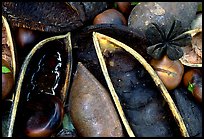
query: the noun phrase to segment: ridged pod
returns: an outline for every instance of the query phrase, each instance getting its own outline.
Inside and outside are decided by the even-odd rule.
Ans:
[[[84,23],[91,19],[99,13],[106,9],[107,7],[107,3],[105,2],[92,2],[86,3],[88,2],[82,3],[84,2],[3,2],[2,5],[2,11],[3,15],[7,17],[13,28],[14,27],[20,27],[29,29],[34,30],[49,32],[60,33],[65,33],[76,29],[84,25]]]

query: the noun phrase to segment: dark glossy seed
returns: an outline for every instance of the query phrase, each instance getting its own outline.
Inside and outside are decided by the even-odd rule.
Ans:
[[[191,69],[187,71],[184,73],[183,79],[183,83],[185,87],[188,87],[189,83],[192,83],[201,78],[202,78],[202,74],[200,70],[198,69]]]
[[[183,79],[183,83],[185,87],[186,88],[190,91],[197,102],[202,103],[202,74],[201,70],[197,69],[190,69],[184,73]]]
[[[194,90],[193,91],[193,95],[196,101],[202,103],[202,82],[198,84],[195,84]]]
[[[131,2],[116,2],[118,9],[118,10],[126,16],[130,16],[129,15],[132,9]]]
[[[24,133],[29,137],[48,137],[52,135],[58,128],[61,124],[63,119],[64,112],[63,105],[60,99],[55,96],[46,94],[40,94],[42,95],[37,95],[31,98],[26,105],[26,108],[24,118],[25,119],[24,124]]]
[[[36,41],[38,37],[37,38],[37,34],[36,32],[29,29],[23,28],[17,28],[15,34],[16,42],[18,47],[23,48],[28,46],[32,44]]]

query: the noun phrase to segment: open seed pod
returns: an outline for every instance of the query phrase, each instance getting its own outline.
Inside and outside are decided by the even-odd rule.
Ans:
[[[16,65],[15,50],[13,42],[11,33],[9,25],[5,17],[3,15],[2,18],[2,59],[5,59],[9,64],[13,71],[13,75],[15,80],[16,70]]]
[[[101,12],[107,8],[107,3],[105,2],[90,3],[76,2],[68,3],[70,2],[3,2],[2,5],[2,12],[8,19],[13,27],[20,27],[27,28],[33,30],[43,31],[47,32],[64,33],[78,28],[79,27],[83,26],[85,22],[86,22],[92,18],[96,15]]]
[[[192,34],[191,35],[192,39],[191,43],[192,44],[184,47],[182,47],[184,54],[179,60],[181,61],[183,65],[191,67],[202,67],[202,28],[195,28],[197,29],[190,30],[184,33]]]
[[[82,62],[83,64],[104,86],[107,86],[105,82],[105,80],[102,73],[94,47],[92,36],[92,32],[99,32],[109,36],[117,38],[119,41],[123,42],[134,49],[139,48],[137,51],[146,59],[151,59],[151,58],[146,52],[146,40],[143,33],[135,29],[132,29],[126,26],[110,24],[101,24],[99,25],[95,25],[89,26],[79,31],[81,32],[73,32],[72,35],[73,52],[76,57],[75,59],[78,61]]]
[[[30,52],[27,56],[21,68],[16,87],[16,94],[13,109],[11,115],[11,122],[9,126],[9,136],[21,137],[30,136],[28,137],[50,136],[54,134],[59,127],[61,125],[64,113],[64,106],[69,86],[72,66],[72,50],[70,37],[70,33],[63,35],[55,36],[48,38],[38,43]]]
[[[112,38],[102,34],[93,32],[93,39],[95,47],[102,71],[111,94],[120,116],[126,129],[129,136],[178,136],[176,128],[180,130],[180,135],[187,137],[189,136],[187,129],[179,112],[167,90],[162,82],[156,73],[153,69],[141,55],[131,48],[124,44]],[[171,125],[173,122],[173,117],[177,125]],[[163,105],[162,102],[162,98],[159,93],[160,92],[163,97]],[[170,110],[171,114],[166,111]],[[138,73],[134,73],[135,70]],[[165,106],[165,102],[168,104]]]
[[[2,77],[2,90],[4,89],[8,90],[8,84],[12,84],[12,86],[9,86],[11,89],[9,92],[7,91],[9,94],[5,93],[7,94],[4,95],[4,91],[2,91],[2,100],[5,95],[7,97],[3,100],[2,107],[3,105],[2,114],[2,136],[7,136],[8,134],[8,124],[10,121],[9,117],[10,115],[10,111],[12,110],[12,106],[14,99],[14,95],[15,95],[13,90],[15,82],[16,72],[16,53],[12,38],[12,37],[9,25],[5,17],[3,15],[2,18],[2,61],[5,61],[7,63],[7,67],[12,71],[9,83],[5,81],[6,85],[4,87],[3,84],[3,74]],[[2,62],[3,65],[4,62]],[[5,87],[7,88],[4,88]]]
[[[79,136],[84,137],[122,137],[123,135],[122,125],[120,121],[119,115],[118,115],[113,103],[111,97],[109,93],[93,75],[84,67],[82,63],[79,62],[77,68],[73,81],[72,86],[70,91],[69,100],[70,115],[73,122],[73,124],[76,129]]]
[[[100,66],[93,42],[92,35],[93,32],[99,32],[112,37],[126,44],[138,52],[141,56],[147,60],[147,61],[151,59],[146,53],[147,43],[146,39],[143,33],[135,29],[133,29],[123,26],[117,26],[108,24],[106,25],[100,25],[90,26],[84,29],[76,35],[72,35],[72,39],[74,51],[77,50],[77,55],[76,57],[77,61],[81,61],[83,64],[98,80],[100,82],[108,89],[108,87],[104,78],[103,73]],[[150,101],[153,96],[150,96],[154,94],[158,97],[154,102],[158,104],[154,104],[152,105],[158,105],[152,110],[156,109],[157,113],[153,116],[165,114],[162,113],[166,113],[165,110],[169,111],[170,115],[173,113],[170,110],[168,105],[165,105],[165,108],[160,106],[166,101],[162,98],[161,94],[157,94],[161,91],[155,91],[156,86],[154,82],[149,74],[140,63],[135,60],[134,57],[128,56],[128,58],[122,54],[117,55],[116,59],[117,64],[122,63],[123,65],[118,66],[110,71],[117,72],[113,78],[111,74],[111,79],[115,81],[114,85],[117,84],[114,87],[119,94],[123,94],[122,96],[122,100],[126,99],[127,102],[132,97],[125,98],[125,94],[126,94],[130,94],[127,92],[133,92],[131,93],[138,97],[138,103],[133,106],[144,107],[148,106],[149,99]],[[145,124],[141,127],[145,130],[141,131],[141,130],[137,132],[136,136],[154,136],[157,132],[162,133],[160,131],[156,131],[153,129],[161,129],[163,126],[161,128],[151,127],[144,128]],[[174,118],[168,118],[163,121],[172,121],[170,122],[166,122],[167,125],[169,123],[174,124],[173,128],[177,131],[171,131],[172,128],[167,130],[181,136],[178,126],[175,122]],[[151,86],[147,83],[150,82],[154,85],[153,90],[151,88],[144,91],[146,86]],[[146,117],[146,120],[148,120],[148,114],[144,114],[140,115],[141,112],[139,112],[135,115],[142,117]],[[134,92],[134,88],[138,88],[137,87],[139,83],[139,88],[137,92],[141,92],[142,94],[138,94]],[[134,121],[135,114],[130,114],[133,116],[128,117]],[[137,121],[143,121],[143,118],[139,120],[139,117]],[[130,136],[134,136],[130,130]],[[148,121],[153,121],[156,119],[150,120]],[[151,126],[155,124],[150,123]],[[163,112],[157,112],[161,110]],[[143,92],[148,92],[146,93],[143,94]],[[164,134],[160,136],[165,136]],[[160,108],[157,109],[157,106]],[[110,62],[110,64],[114,62]],[[148,78],[145,76],[149,76]]]

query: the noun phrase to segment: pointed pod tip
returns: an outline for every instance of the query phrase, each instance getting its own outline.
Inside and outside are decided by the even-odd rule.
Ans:
[[[93,32],[92,35],[93,33],[93,37],[100,38],[107,38],[109,37],[105,35],[98,32]]]
[[[66,33],[66,36],[71,36],[71,32],[67,32],[69,33]]]
[[[97,32],[94,32],[92,33],[93,37],[99,38],[97,37],[102,35],[102,34]]]
[[[94,32],[92,33],[93,37],[92,35],[94,41],[98,41],[98,40],[99,36],[98,38],[99,34],[98,32]]]
[[[91,33],[93,34],[93,36],[98,33],[96,32]]]
[[[83,65],[83,63],[82,62],[78,62],[77,67],[76,74],[78,70],[79,71],[83,71],[88,69]]]
[[[197,33],[202,32],[202,28],[195,28],[197,29],[189,30],[183,33],[184,34],[190,34],[192,38],[193,37],[197,34]]]
[[[83,66],[82,62],[78,62],[78,64],[79,66]]]

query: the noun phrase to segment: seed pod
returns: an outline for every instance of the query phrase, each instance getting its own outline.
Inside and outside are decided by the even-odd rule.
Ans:
[[[195,28],[197,29],[190,30],[184,33],[189,34],[190,34],[192,38],[191,44],[187,46],[182,48],[184,53],[184,55],[179,59],[183,65],[190,67],[202,67],[202,28]]]
[[[28,29],[41,31],[59,33],[65,33],[76,29],[79,27],[83,26],[85,22],[87,22],[91,18],[101,12],[107,8],[107,3],[103,2],[87,3],[71,2],[73,3],[65,2],[3,2],[2,5],[2,9],[3,7],[2,13],[6,16],[13,27],[17,27],[28,28]],[[100,8],[94,8],[93,9],[94,5],[98,7]]]
[[[168,131],[165,133],[172,133],[168,136],[189,136],[184,123],[178,110],[169,95],[165,90],[162,82],[160,82],[154,70],[146,64],[145,60],[150,61],[150,57],[146,54],[147,40],[141,32],[135,29],[131,29],[125,26],[105,24],[106,25],[99,25],[89,26],[85,28],[78,33],[71,35],[74,36],[72,41],[75,46],[78,60],[82,62],[85,67],[102,83],[104,87],[117,90],[115,91],[121,102],[122,108],[118,108],[121,103],[114,102],[118,111],[123,111],[125,114],[119,114],[126,130],[126,136],[151,136],[155,135],[166,136],[160,131]],[[98,40],[102,34],[106,34],[100,45],[98,51],[102,50],[102,56],[98,56],[94,45]],[[105,57],[105,63],[108,69],[108,75],[103,75],[105,66],[100,64],[99,61],[103,61]],[[112,88],[107,86],[107,83],[104,77],[110,77],[114,86]],[[158,126],[158,124],[151,124],[160,118],[160,124],[165,126]],[[93,32],[103,33],[99,35],[92,35]],[[135,124],[140,123],[140,126],[135,126]],[[159,129],[163,129],[167,127],[166,130],[162,130],[158,131]],[[117,96],[112,96],[113,100]],[[126,113],[131,113],[126,117]],[[170,128],[166,126],[170,124]],[[149,75],[155,75],[153,77]],[[130,128],[126,126],[130,125]]]
[[[52,128],[51,132],[44,134],[45,133],[40,134],[27,132],[23,132],[26,127],[25,121],[21,123],[23,117],[27,117],[23,120],[29,119],[29,112],[36,114],[38,119],[42,113],[34,111],[30,106],[28,112],[26,106],[31,103],[33,107],[38,104],[43,107],[38,107],[44,109],[50,103],[44,104],[40,104],[44,102],[39,100],[42,99],[34,99],[40,95],[41,95],[43,99],[49,99],[44,101],[47,102],[56,103],[61,107],[60,103],[64,105],[67,95],[67,91],[69,87],[72,65],[72,49],[71,44],[70,33],[66,33],[68,34],[48,38],[38,43],[30,52],[25,59],[20,72],[19,77],[17,81],[16,92],[16,96],[14,102],[14,107],[11,114],[11,122],[9,126],[9,136],[24,136],[22,137],[29,136],[50,136],[52,133],[53,135],[62,123],[63,112],[59,110],[60,116],[54,117],[51,122],[53,126],[47,126],[47,128]],[[48,119],[53,117],[49,117],[49,114],[53,115],[52,108],[51,110],[48,106],[47,117],[43,114]],[[28,121],[31,123],[35,123],[35,121]],[[59,103],[57,103],[58,99],[62,102]],[[36,124],[40,126],[43,124],[42,123]],[[57,98],[52,100],[52,96]],[[40,127],[35,127],[35,129],[40,129]],[[64,108],[57,108],[57,106],[55,110]],[[50,120],[44,120],[48,122]],[[43,97],[45,94],[46,97]],[[52,95],[50,96],[46,96],[47,95]],[[27,133],[29,134],[23,134]]]
[[[171,95],[176,105],[181,113],[183,119],[185,123],[190,136],[193,137],[202,137],[202,122],[199,121],[202,121],[202,106],[195,102],[191,95],[189,93],[187,89],[182,87],[179,87],[173,90],[172,89]]]
[[[7,20],[3,15],[2,17],[2,59],[3,59],[8,62],[10,67],[11,67],[13,71],[13,76],[15,80],[16,70],[16,50],[13,43],[13,40],[9,24],[8,24]]]
[[[8,135],[8,130],[9,132],[8,126],[10,122],[10,115],[13,105],[14,98],[15,94],[13,90],[14,88],[16,73],[16,62],[17,64],[16,57],[16,51],[15,47],[13,43],[12,32],[11,34],[10,26],[7,21],[7,20],[3,15],[2,18],[2,60],[3,60],[7,63],[7,67],[12,71],[11,76],[9,77],[12,81],[13,79],[12,84],[13,84],[11,88],[12,88],[11,92],[9,92],[9,95],[5,100],[3,104],[3,108],[2,115],[3,115],[2,120],[2,135],[3,137],[7,137]],[[3,80],[2,78],[2,82],[3,84]],[[4,88],[2,85],[2,89]],[[8,85],[7,82],[6,85]],[[3,61],[2,64],[4,63]],[[2,93],[4,92],[3,90]]]
[[[127,26],[110,24],[98,24],[100,25],[95,25],[89,26],[85,28],[79,32],[73,32],[72,39],[74,45],[75,43],[76,47],[75,46],[76,51],[77,59],[83,63],[83,64],[97,79],[99,81],[105,86],[107,86],[101,70],[95,50],[92,38],[92,32],[96,31],[102,33],[103,33],[109,36],[114,36],[120,41],[126,43],[124,44],[129,44],[133,49],[137,48],[141,48],[137,50],[145,59],[150,59],[150,57],[146,52],[146,40],[143,33],[137,30],[128,28]],[[129,38],[127,39],[124,38]]]
[[[180,114],[171,97],[166,89],[164,85],[150,65],[146,61],[144,58],[135,51],[126,45],[110,37],[106,36],[102,34],[93,32],[93,39],[98,58],[105,78],[107,83],[113,99],[127,131],[130,136],[134,136],[135,134],[139,136],[172,136],[172,131],[174,130],[167,121],[170,120],[172,122],[164,111],[165,108],[161,104],[160,100],[158,96],[154,96],[157,92],[151,93],[154,89],[152,82],[149,78],[143,75],[143,78],[138,78],[138,81],[143,83],[146,87],[139,87],[139,83],[135,83],[135,81],[130,80],[126,77],[127,78],[121,78],[121,75],[123,75],[122,68],[124,66],[129,67],[129,70],[124,73],[130,72],[134,66],[130,64],[133,58],[136,58],[148,72],[152,78],[154,82],[161,92],[164,99],[167,103],[177,123],[180,130],[182,136],[189,136],[187,130]],[[120,55],[125,55],[124,50],[132,55],[133,57],[129,56],[129,64],[123,60],[120,62],[115,62]],[[128,90],[124,90],[123,84],[129,81],[133,86]],[[132,116],[135,114],[140,115],[140,110],[143,108],[142,113],[144,114],[142,117],[138,116],[138,118]],[[121,105],[124,110],[125,116],[129,118],[127,123],[126,119],[125,119]],[[134,134],[132,132],[128,126],[128,122],[133,130]],[[120,70],[117,71],[112,69],[112,67],[116,67]],[[140,65],[136,63],[137,67],[141,70]],[[144,132],[148,129],[154,132]],[[157,118],[159,114],[164,118]],[[147,97],[143,95],[147,93]],[[146,90],[142,93],[141,92],[142,90]],[[140,92],[142,96],[139,97]],[[117,94],[120,98],[118,100]],[[146,116],[152,114],[150,117]],[[155,106],[157,108],[151,108]],[[112,77],[113,85],[111,79]],[[142,118],[138,120],[139,117]],[[143,98],[142,100],[139,98]],[[137,74],[134,75],[138,76]],[[147,112],[152,111],[149,113]],[[117,76],[120,75],[120,77]],[[149,106],[152,105],[152,107]]]

